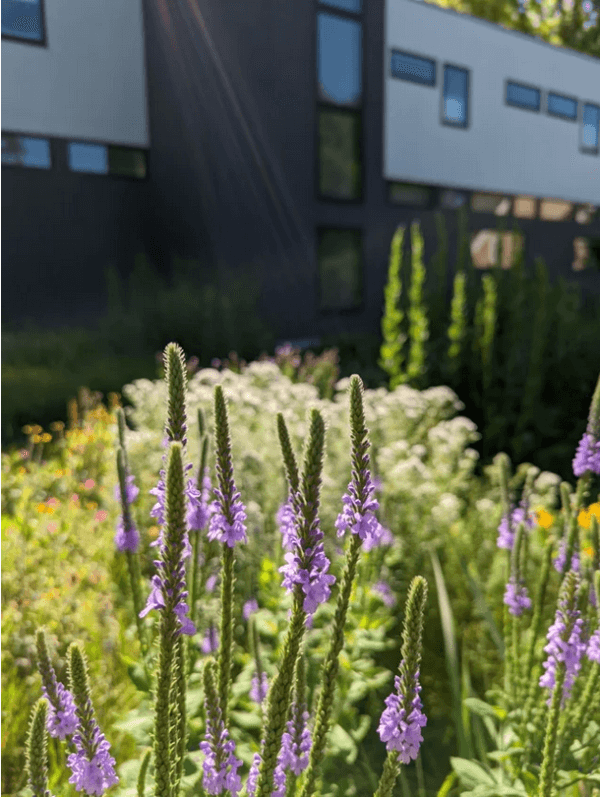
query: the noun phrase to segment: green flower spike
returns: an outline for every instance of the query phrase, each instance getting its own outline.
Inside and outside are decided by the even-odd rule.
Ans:
[[[47,739],[46,720],[48,704],[46,700],[42,698],[37,701],[32,711],[26,750],[28,778],[29,786],[33,793],[33,797],[52,797],[47,789],[48,769]]]
[[[399,668],[400,674],[399,678],[403,700],[402,706],[407,717],[412,713],[414,697],[418,695],[417,689],[422,650],[423,621],[428,589],[427,580],[420,576],[416,576],[412,580],[407,597],[403,633],[403,643]],[[375,797],[392,797],[393,789],[400,770],[398,750],[389,750],[384,766]]]
[[[196,605],[201,586],[202,569],[199,564],[199,548],[202,543],[205,547],[204,561],[206,564],[206,537],[196,533],[192,540],[192,553],[189,578],[190,590],[190,618],[192,623],[196,624]],[[198,412],[199,437],[201,450],[200,463],[197,479],[197,488],[202,496],[204,484],[203,485],[208,455],[208,437],[205,433],[205,424],[202,410],[199,407]],[[197,647],[190,636],[188,650],[188,657],[189,675],[193,672],[197,656]]]
[[[286,424],[282,413],[277,413],[277,422],[278,434],[283,457],[289,492],[292,497],[292,501],[296,501],[300,481],[296,459],[294,454]],[[297,505],[294,507],[297,512]]]
[[[185,356],[182,348],[177,343],[169,343],[166,347],[164,352],[165,376],[168,392],[167,420],[166,433],[171,441],[179,441],[185,445],[187,428],[186,421],[186,410],[185,399],[187,384],[187,371],[185,363]]]
[[[262,760],[260,765],[256,793],[256,797],[271,797],[274,783],[274,774],[281,745],[281,740],[288,718],[291,700],[292,685],[296,662],[303,639],[307,614],[303,609],[304,595],[300,584],[294,584],[292,616],[284,646],[284,650],[278,672],[272,683],[268,696],[267,717],[263,732]],[[305,448],[301,490],[298,496],[299,514],[297,514],[299,539],[304,550],[312,529],[318,525],[318,516],[325,441],[325,424],[318,410],[313,408],[310,412],[310,428],[308,440]]]

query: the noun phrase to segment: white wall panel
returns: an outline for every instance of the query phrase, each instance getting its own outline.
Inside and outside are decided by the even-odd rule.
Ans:
[[[142,0],[44,0],[46,47],[8,40],[2,40],[2,130],[144,147],[149,147],[142,6]]]
[[[600,156],[580,152],[582,102],[591,102],[600,106],[600,59],[552,46],[521,33],[506,30],[497,25],[415,0],[386,0],[384,43],[384,177],[390,180],[403,180],[452,186],[458,188],[552,197],[573,201],[600,204]],[[445,62],[469,69],[469,126],[465,130],[440,123]],[[436,85],[432,87],[390,77],[391,49],[404,50],[436,61]],[[538,113],[505,105],[505,83],[507,79],[542,88],[541,109]],[[546,113],[546,94],[548,90],[579,99],[579,118],[577,122],[551,116]]]

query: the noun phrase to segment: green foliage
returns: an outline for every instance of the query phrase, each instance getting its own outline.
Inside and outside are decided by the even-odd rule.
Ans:
[[[429,337],[429,328],[426,305],[424,297],[425,268],[423,262],[423,239],[420,233],[418,222],[411,225],[412,268],[409,295],[409,309],[408,313],[410,345],[406,375],[408,381],[417,387],[424,387],[427,375],[427,362],[425,345]]]
[[[380,356],[379,365],[390,377],[390,387],[393,388],[404,382],[403,369],[403,356],[402,349],[407,336],[402,333],[402,324],[404,315],[400,305],[400,301],[402,294],[402,261],[404,234],[404,227],[398,227],[392,239],[387,283],[384,290],[385,302],[384,314],[382,320],[382,330],[383,340]]]

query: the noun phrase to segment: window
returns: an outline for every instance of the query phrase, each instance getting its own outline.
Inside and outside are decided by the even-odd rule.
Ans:
[[[589,204],[585,204],[578,207],[575,213],[575,220],[580,224],[587,224],[591,223],[598,210],[595,205]]]
[[[474,212],[494,214],[498,216],[505,216],[509,214],[511,205],[511,198],[497,194],[489,193],[473,193],[471,200],[471,207]]]
[[[362,263],[361,230],[348,230],[320,229],[318,233],[318,258],[320,293],[320,311],[356,309],[361,303]]]
[[[357,21],[323,12],[318,12],[318,72],[319,100],[342,105],[357,106],[361,100],[362,82],[361,24]]]
[[[319,194],[330,198],[352,200],[360,199],[361,195],[360,127],[360,114],[322,107],[319,110]]]
[[[540,203],[540,219],[550,221],[563,221],[569,219],[572,213],[573,207],[571,203],[565,201],[549,199],[542,199]]]
[[[600,107],[592,104],[584,104],[582,122],[582,134],[581,147],[582,151],[598,153],[599,136],[600,114]]]
[[[547,99],[547,109],[549,114],[563,118],[577,120],[578,104],[577,100],[549,92]]]
[[[449,209],[458,209],[466,203],[467,197],[465,193],[452,190],[443,190],[440,196],[440,204],[442,208]]]
[[[524,238],[521,233],[507,232],[500,232],[496,230],[484,229],[474,234],[471,239],[471,254],[473,265],[477,268],[485,269],[498,265],[500,235],[502,235],[502,259],[501,268],[506,269],[511,267],[516,257],[523,250]]]
[[[335,8],[355,13],[361,12],[362,8],[362,0],[320,0],[321,3]]]
[[[2,164],[45,169],[51,169],[51,156],[50,143],[48,139],[2,134]]]
[[[444,66],[443,119],[444,123],[466,128],[468,124],[468,70],[446,65]]]
[[[1,36],[33,43],[44,44],[44,29],[42,0],[2,0],[1,13]]]
[[[535,198],[536,197],[520,195],[514,198],[513,207],[513,213],[514,217],[532,219],[536,218],[537,206],[537,202]]]
[[[506,104],[513,106],[536,111],[540,111],[541,93],[539,89],[510,81],[507,81],[506,88]]]
[[[423,84],[433,86],[435,85],[435,61],[395,50],[391,52],[391,73],[392,77]]]
[[[413,206],[426,207],[430,205],[432,194],[432,190],[425,186],[403,183],[393,182],[389,184],[389,200],[395,204]]]
[[[71,171],[98,174],[108,174],[143,179],[146,175],[146,156],[145,151],[109,145],[94,144],[75,142],[69,142],[68,147],[68,163]]]
[[[600,271],[600,238],[593,239],[578,237],[573,240],[574,255],[574,259],[572,266],[572,271],[593,270]]]

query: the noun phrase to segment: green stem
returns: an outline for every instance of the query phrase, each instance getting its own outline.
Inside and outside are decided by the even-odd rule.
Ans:
[[[543,756],[540,774],[539,789],[539,797],[551,797],[554,787],[554,778],[556,755],[557,738],[560,709],[566,672],[565,664],[560,662],[556,668],[555,681],[547,723],[544,744]]]
[[[401,767],[398,763],[398,755],[397,751],[389,751],[385,761],[382,774],[376,791],[374,797],[392,797],[393,789]]]
[[[233,582],[234,584],[233,561],[234,556],[233,549],[223,542],[222,550],[221,614],[218,665],[218,681],[219,703],[222,714],[223,723],[227,728],[227,717],[230,675],[231,669],[232,637]]]

